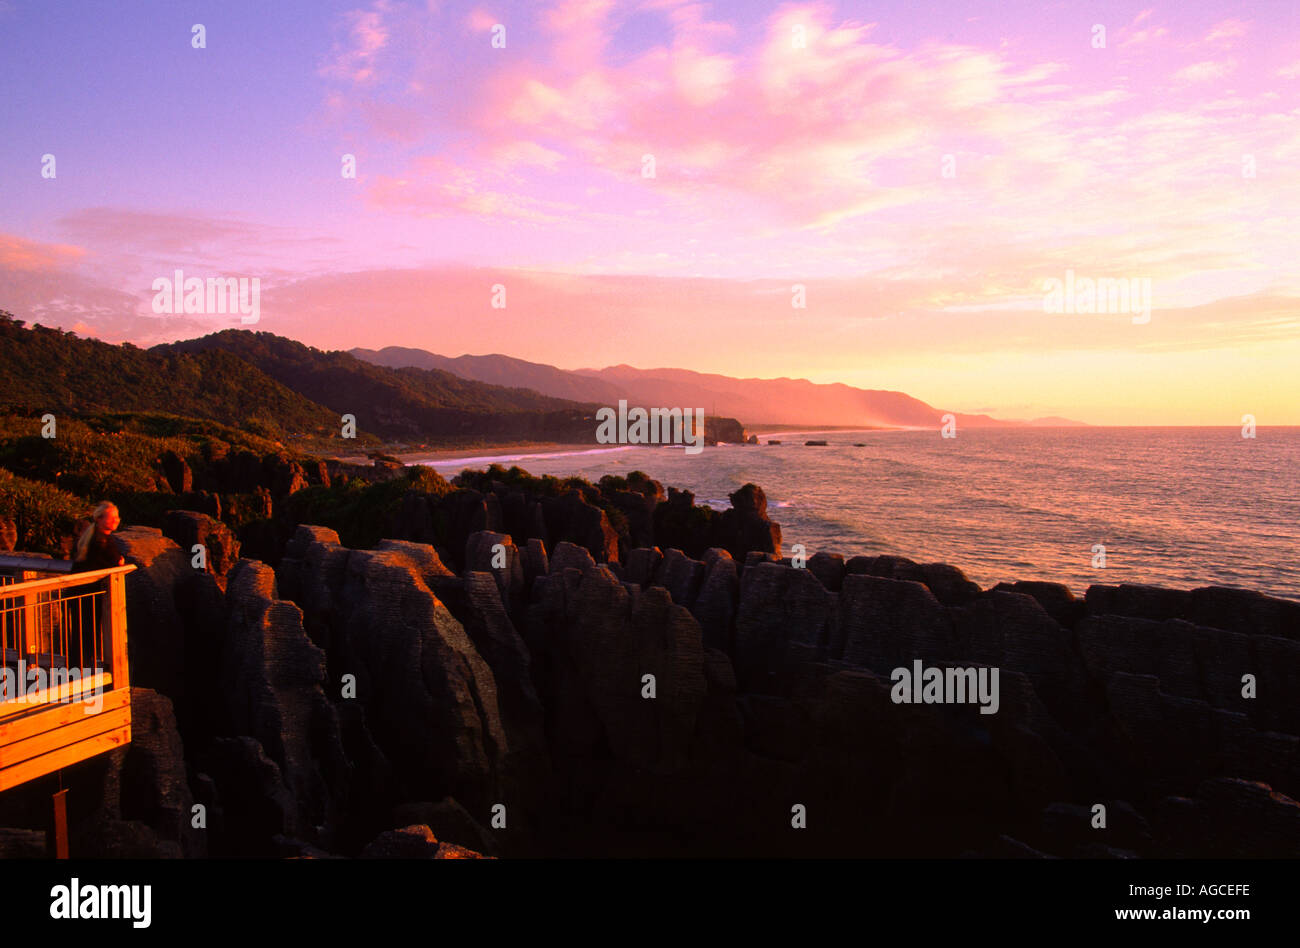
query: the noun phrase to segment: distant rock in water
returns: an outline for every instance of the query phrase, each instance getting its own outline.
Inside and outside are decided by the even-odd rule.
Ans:
[[[735,418],[711,416],[706,416],[704,427],[704,440],[706,444],[728,443],[729,444],[742,443],[746,441],[746,435],[743,425]]]
[[[805,446],[827,446],[828,442],[825,440],[809,440],[805,442]]]

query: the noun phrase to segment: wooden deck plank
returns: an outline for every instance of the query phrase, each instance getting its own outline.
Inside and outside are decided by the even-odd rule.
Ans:
[[[66,725],[87,716],[85,703],[78,702],[71,704],[30,708],[28,714],[8,716],[0,720],[0,761],[4,761],[8,744]],[[130,705],[130,693],[123,689],[115,689],[104,693],[101,714]]]
[[[55,688],[48,688],[36,695],[27,695],[0,703],[0,721],[41,709],[48,705],[55,705],[78,700],[93,693],[96,688],[100,689],[105,696],[112,690],[120,690],[113,687],[114,681],[113,675],[107,672],[103,672],[72,682],[67,682]]]
[[[129,743],[131,739],[131,729],[129,724],[121,728],[102,734],[14,766],[0,769],[0,792],[54,772]]]
[[[4,746],[0,759],[0,768],[7,769],[32,759],[72,746],[103,733],[130,726],[130,707],[126,706],[92,715],[83,715],[81,719],[58,726]]]

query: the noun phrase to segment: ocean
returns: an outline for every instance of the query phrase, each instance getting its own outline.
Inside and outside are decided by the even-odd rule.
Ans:
[[[632,446],[571,450],[542,455],[500,454],[426,462],[449,478],[467,467],[517,464],[534,475],[581,476],[595,483],[602,475],[640,470],[668,486],[692,491],[698,503],[726,510],[728,494],[749,481],[764,488],[771,518],[782,526],[784,555],[801,543],[809,556],[820,550],[852,555],[897,554],[922,562],[949,562],[985,588],[999,581],[1042,580],[1064,583],[1080,596],[1092,583],[1140,583],[1182,588],[1222,584],[1300,600],[1300,428],[1260,428],[1251,440],[1235,428],[1101,428],[961,429],[956,438],[942,439],[937,431],[786,432],[758,436],[782,440],[782,445],[721,445],[690,456],[680,447]],[[826,447],[804,446],[807,439],[826,439]]]

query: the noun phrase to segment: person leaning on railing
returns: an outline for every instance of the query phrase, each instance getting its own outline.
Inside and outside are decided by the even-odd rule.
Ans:
[[[117,506],[105,500],[97,506],[93,514],[92,522],[83,532],[76,543],[72,572],[79,572],[103,569],[124,565],[125,561],[120,549],[111,533],[120,525],[120,516]]]
[[[73,573],[104,569],[124,565],[125,561],[117,541],[111,534],[120,524],[119,508],[105,500],[95,508],[91,524],[83,531],[76,544],[72,569]],[[98,591],[107,592],[107,582],[83,586],[72,592],[78,605],[76,609],[80,651],[66,656],[68,663],[85,669],[97,666],[105,644],[101,641],[96,649],[96,621],[97,603],[93,593]],[[75,647],[73,642],[68,642],[69,651]]]

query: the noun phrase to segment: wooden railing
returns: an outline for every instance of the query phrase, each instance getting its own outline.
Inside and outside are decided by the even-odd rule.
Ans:
[[[19,576],[0,578],[0,792],[130,742],[130,713],[125,578],[136,567],[128,565],[90,572],[54,575],[67,565],[47,560],[36,567],[45,575],[30,580],[27,562]]]

